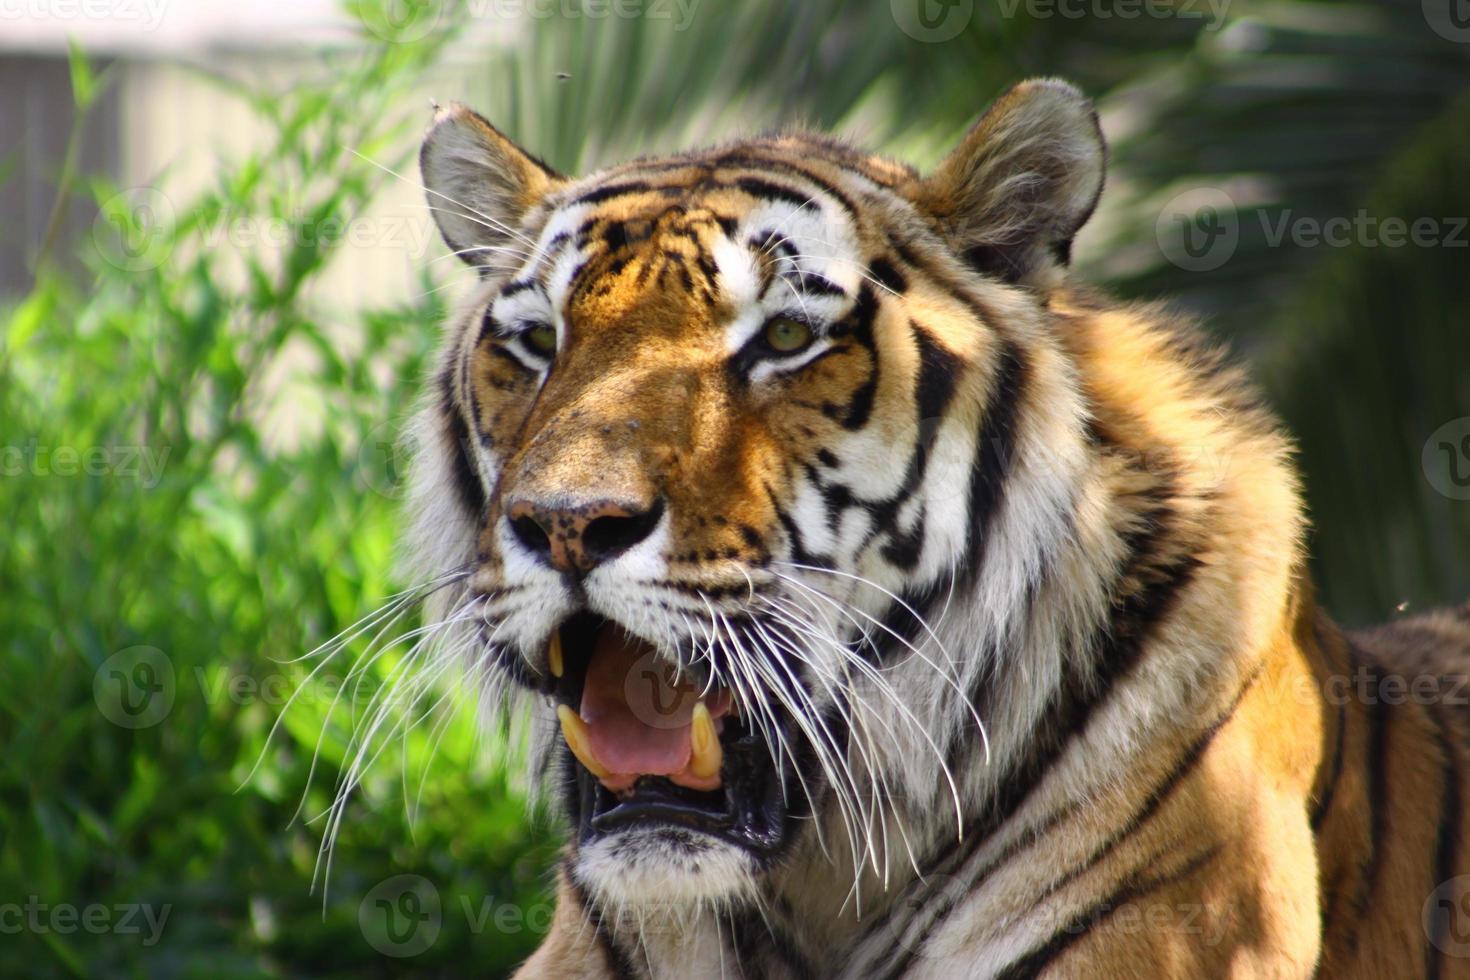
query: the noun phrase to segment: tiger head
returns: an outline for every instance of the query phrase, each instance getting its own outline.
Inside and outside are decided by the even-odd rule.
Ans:
[[[1071,241],[1093,209],[1103,184],[1104,146],[1092,106],[1068,84],[1040,79],[1006,93],[931,175],[817,135],[781,134],[617,166],[575,179],[558,174],[462,105],[438,109],[420,156],[430,206],[448,246],[480,271],[481,285],[449,330],[421,425],[409,546],[425,571],[456,584],[438,615],[466,630],[475,668],[533,714],[540,761],[572,828],[567,871],[594,898],[631,905],[747,898],[798,856],[831,846],[861,867],[896,845],[887,822],[929,839],[955,832],[955,810],[985,758],[977,692],[1001,664],[992,642],[1019,618],[1036,568],[1060,531],[1083,414],[1050,338],[1049,298],[1063,281]],[[1029,419],[1016,410],[1022,390],[1052,413]]]

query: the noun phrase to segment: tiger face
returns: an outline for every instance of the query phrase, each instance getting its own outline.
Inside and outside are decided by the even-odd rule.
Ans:
[[[1048,353],[1046,297],[1101,189],[1104,149],[1092,109],[1071,86],[1044,80],[1012,89],[931,176],[813,135],[781,135],[619,166],[576,179],[556,174],[462,105],[438,110],[420,155],[430,205],[449,247],[480,269],[483,283],[449,332],[423,425],[411,545],[428,571],[464,577],[444,615],[462,626],[487,679],[534,713],[543,762],[572,830],[568,871],[597,900],[635,906],[755,897],[774,869],[833,841],[858,866],[875,859],[888,820],[930,837],[952,831],[957,801],[971,789],[961,763],[983,746],[974,691],[994,663],[964,636],[988,635],[1019,614],[1036,559],[1065,522],[1068,455],[1062,448],[1024,480],[1006,541],[991,541],[1001,469],[1016,467],[1018,385]],[[930,624],[948,597],[977,594],[942,638]],[[1064,448],[1077,436],[1072,422],[1028,436]],[[1078,397],[1061,379],[1049,396],[1065,407]],[[980,577],[983,555],[1000,549],[1005,557]]]

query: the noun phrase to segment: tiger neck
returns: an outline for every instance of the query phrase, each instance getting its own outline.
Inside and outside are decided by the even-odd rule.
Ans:
[[[969,615],[950,616],[936,629],[953,650],[979,653],[966,684],[989,734],[987,765],[978,734],[953,704],[934,712],[935,729],[961,732],[947,749],[958,785],[961,822],[944,788],[886,826],[852,890],[852,863],[809,844],[778,882],[770,907],[787,913],[784,939],[780,915],[771,915],[777,946],[804,949],[820,963],[823,950],[906,948],[925,932],[912,910],[944,905],[1056,815],[1083,804],[1150,752],[1170,747],[1239,693],[1314,612],[1302,567],[1302,510],[1287,443],[1243,376],[1184,324],[1155,311],[1110,308],[1058,294],[1050,305],[1059,346],[1047,352],[1017,344],[1027,355],[1024,384],[1017,390],[1017,438],[988,537],[1037,549],[1029,565],[1041,571],[1008,599],[1025,612],[1000,626],[979,606],[996,602],[995,569],[975,569]],[[1006,521],[1025,521],[1024,503],[1046,497],[1040,488],[1075,452],[1085,463],[1069,472],[1066,526],[1007,537]],[[1080,416],[1057,417],[1055,391],[1066,384],[1081,389]],[[916,782],[946,786],[936,766]],[[1026,471],[1027,459],[1051,460],[1051,470]],[[923,766],[911,755],[905,762],[911,773]],[[843,839],[835,820],[828,841]]]

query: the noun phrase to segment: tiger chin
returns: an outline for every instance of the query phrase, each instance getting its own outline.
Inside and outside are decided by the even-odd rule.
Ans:
[[[538,778],[568,828],[553,926],[520,977],[1470,977],[1454,918],[1467,898],[1466,712],[1449,696],[1470,658],[1470,607],[1347,634],[1315,607],[1304,555],[1305,520],[1289,443],[1244,376],[1187,321],[1159,306],[1117,304],[1072,280],[1068,251],[1103,191],[1106,147],[1091,103],[1065,82],[1036,79],[1002,95],[931,174],[815,134],[782,133],[569,177],[556,172],[460,104],[437,109],[420,157],[430,208],[449,247],[479,271],[480,285],[449,327],[418,423],[407,552],[436,597],[427,613],[460,633],[464,678],[530,727]],[[1445,697],[1389,698],[1389,678],[1426,680]]]

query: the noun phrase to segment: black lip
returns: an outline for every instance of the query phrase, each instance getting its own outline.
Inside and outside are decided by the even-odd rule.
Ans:
[[[763,738],[732,725],[728,727],[737,731],[721,738],[724,757],[721,788],[711,791],[700,791],[678,786],[664,777],[644,776],[628,792],[613,795],[567,753],[567,760],[575,772],[579,840],[583,845],[602,835],[636,827],[678,827],[698,831],[762,856],[774,856],[784,847],[795,814],[787,808],[782,775],[773,764]]]
[[[566,792],[569,812],[575,817],[579,843],[586,844],[601,836],[637,827],[672,827],[693,830],[733,844],[759,856],[772,857],[782,849],[799,814],[792,809],[784,767],[778,767],[764,738],[734,716],[726,716],[720,740],[724,758],[721,771],[721,788],[704,792],[678,786],[663,776],[642,776],[629,791],[616,795],[604,787],[576,760],[564,743],[560,749],[567,775]],[[582,613],[561,624],[564,676],[553,681],[548,692],[556,702],[579,709],[596,631],[612,624],[598,615]]]

